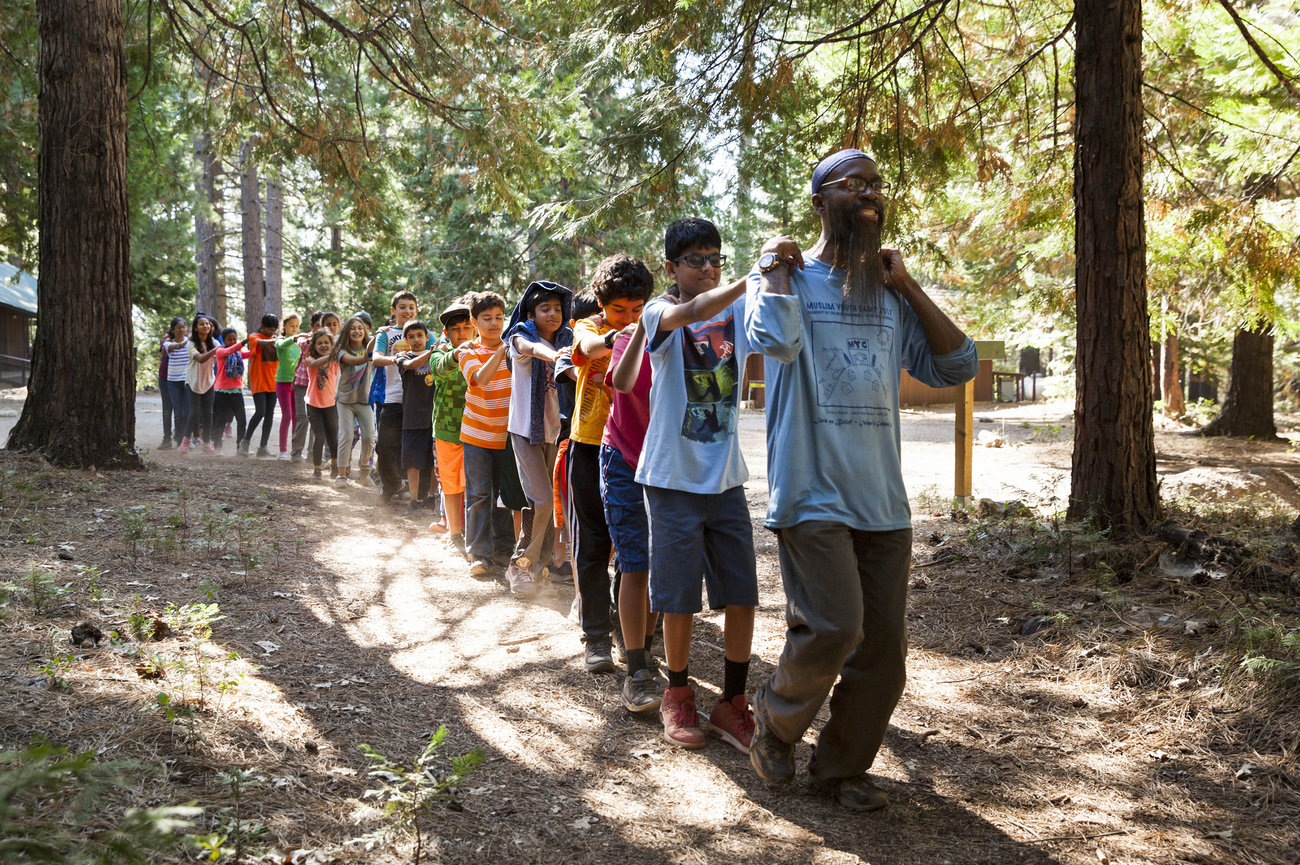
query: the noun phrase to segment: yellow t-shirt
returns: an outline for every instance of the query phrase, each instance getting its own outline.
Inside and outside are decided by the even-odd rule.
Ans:
[[[574,413],[571,421],[570,439],[585,444],[599,445],[602,441],[605,425],[608,417],[610,401],[610,388],[604,380],[611,360],[608,353],[594,361],[585,358],[575,348],[573,359],[577,372],[577,379]],[[602,313],[576,322],[574,328],[575,347],[584,334],[595,334],[602,337],[614,329],[605,323]]]

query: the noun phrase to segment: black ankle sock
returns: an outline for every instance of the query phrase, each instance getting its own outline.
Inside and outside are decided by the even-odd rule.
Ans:
[[[633,674],[637,671],[648,667],[647,658],[647,651],[639,649],[628,649],[626,653],[627,655],[627,666],[629,675]]]
[[[646,653],[650,653],[652,650],[654,637],[654,633],[652,632],[645,638],[644,645],[644,649]]]
[[[750,661],[738,662],[724,658],[724,686],[721,699],[728,701],[738,695],[744,694],[746,686]]]
[[[686,687],[688,684],[688,668],[685,668],[679,672],[669,669],[668,673],[669,687],[674,688]]]

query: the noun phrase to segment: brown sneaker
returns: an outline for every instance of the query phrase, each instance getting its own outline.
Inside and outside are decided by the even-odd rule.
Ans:
[[[751,765],[759,776],[765,781],[771,784],[787,784],[795,775],[794,756],[794,746],[780,739],[770,728],[763,718],[760,690],[759,710],[753,713],[755,727],[749,751]]]
[[[665,689],[659,709],[660,718],[663,725],[663,738],[671,744],[688,749],[697,749],[703,747],[705,743],[704,735],[700,725],[696,706],[694,689],[688,685],[682,687]]]
[[[709,731],[720,737],[723,741],[744,753],[749,754],[755,728],[754,715],[744,694],[740,694],[727,701],[719,700],[712,711],[708,723]]]
[[[865,775],[850,778],[823,780],[813,774],[810,767],[808,786],[812,792],[834,798],[837,804],[848,810],[860,812],[876,811],[889,805],[889,795],[877,786]]]

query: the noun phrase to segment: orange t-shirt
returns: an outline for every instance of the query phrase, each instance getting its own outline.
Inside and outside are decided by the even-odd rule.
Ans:
[[[504,449],[507,438],[507,428],[511,388],[511,371],[503,357],[493,378],[483,387],[476,386],[472,379],[474,372],[494,355],[494,350],[485,348],[476,339],[470,348],[461,353],[459,364],[462,373],[468,385],[465,395],[465,404],[460,433],[461,442],[489,449]]]
[[[275,392],[276,376],[279,360],[273,337],[265,337],[256,331],[248,336],[249,363],[248,380],[250,393]]]

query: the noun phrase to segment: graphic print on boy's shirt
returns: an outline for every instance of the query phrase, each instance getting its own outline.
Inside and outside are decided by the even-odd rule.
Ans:
[[[687,396],[686,412],[682,422],[681,435],[688,440],[708,443],[722,441],[734,432],[736,423],[735,391],[738,381],[738,368],[735,356],[735,316],[728,316],[725,320],[687,325],[682,342],[684,382]]]

